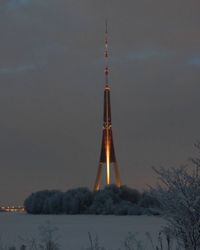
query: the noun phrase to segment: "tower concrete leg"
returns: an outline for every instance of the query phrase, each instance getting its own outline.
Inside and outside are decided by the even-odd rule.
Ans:
[[[94,191],[98,191],[100,187],[102,174],[102,169],[103,163],[100,162],[98,166],[98,169],[95,183],[94,187]]]
[[[119,187],[123,185],[122,184],[119,172],[119,168],[117,162],[114,162],[113,164],[115,176],[116,185]]]

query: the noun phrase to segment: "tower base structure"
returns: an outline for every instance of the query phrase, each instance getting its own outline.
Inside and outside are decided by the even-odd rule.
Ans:
[[[99,162],[97,173],[97,174],[94,187],[94,191],[98,191],[100,189],[102,177],[103,168],[106,167],[103,162]],[[121,187],[122,185],[122,184],[119,171],[119,167],[117,163],[118,162],[113,162],[115,163],[112,163],[111,167],[113,167],[115,178],[115,184],[117,187]],[[109,185],[110,183],[108,182],[105,184]]]

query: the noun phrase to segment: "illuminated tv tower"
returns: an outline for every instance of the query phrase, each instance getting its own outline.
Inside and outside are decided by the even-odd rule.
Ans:
[[[105,61],[105,68],[104,72],[105,76],[104,97],[104,105],[103,124],[103,128],[102,143],[100,157],[97,173],[94,189],[95,191],[99,190],[100,186],[101,186],[102,172],[103,165],[105,164],[106,168],[106,184],[109,185],[110,183],[111,163],[113,168],[115,176],[115,184],[119,187],[122,185],[120,176],[119,169],[116,159],[114,148],[113,138],[112,131],[111,114],[110,93],[110,89],[108,81],[109,70],[108,63],[108,35],[107,22],[106,20],[105,41],[105,55],[104,53]]]

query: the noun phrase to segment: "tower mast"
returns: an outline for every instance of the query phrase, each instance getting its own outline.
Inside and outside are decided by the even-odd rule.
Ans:
[[[105,162],[106,168],[106,184],[109,185],[110,183],[110,167],[112,162],[114,170],[115,176],[115,183],[119,188],[121,185],[121,180],[119,172],[119,168],[117,163],[115,154],[114,147],[112,132],[111,114],[110,93],[110,89],[108,81],[109,70],[108,63],[108,24],[106,19],[105,28],[105,49],[104,53],[105,61],[105,68],[104,72],[105,76],[104,97],[104,105],[103,126],[103,131],[102,142],[100,158],[94,189],[95,191],[99,190],[101,184],[102,170],[103,165]]]
[[[105,77],[105,86],[109,87],[108,86],[108,76],[109,72],[108,65],[108,24],[106,19],[105,24],[105,50],[104,54],[105,62],[105,71],[104,69]]]

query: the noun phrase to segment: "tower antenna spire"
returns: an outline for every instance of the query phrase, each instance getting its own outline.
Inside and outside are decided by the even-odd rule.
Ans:
[[[108,21],[106,17],[105,23],[106,29],[106,33],[108,32],[108,28],[107,30],[108,26]]]
[[[105,23],[105,50],[104,54],[105,60],[105,71],[104,69],[105,77],[105,86],[108,87],[108,77],[109,73],[108,60],[108,22],[106,18]]]

